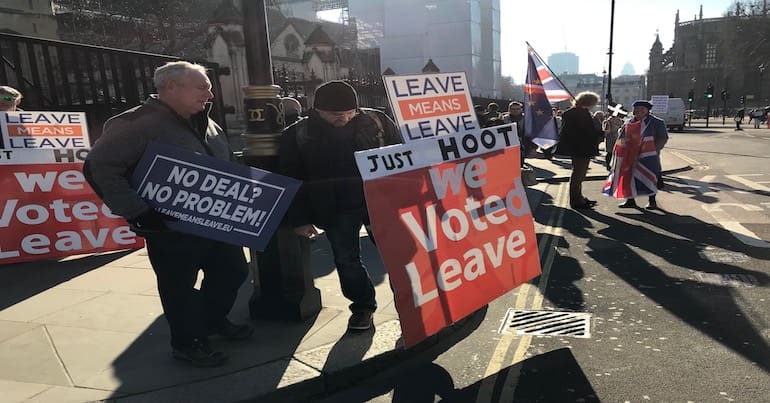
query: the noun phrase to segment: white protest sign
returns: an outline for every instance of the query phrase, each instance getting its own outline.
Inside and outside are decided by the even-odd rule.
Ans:
[[[448,73],[396,76],[387,76],[383,77],[391,108],[405,143],[425,138],[456,133],[462,131],[476,130],[480,128],[474,111],[466,76],[464,72]]]

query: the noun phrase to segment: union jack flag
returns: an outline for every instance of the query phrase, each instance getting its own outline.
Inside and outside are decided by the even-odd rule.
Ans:
[[[563,101],[574,98],[550,70],[531,46],[527,42],[528,52],[528,70],[525,88],[524,123],[524,137],[531,139],[533,143],[545,148],[555,145],[558,140],[558,133],[553,118],[551,105]]]
[[[652,131],[648,131],[647,120],[640,121],[633,121],[626,123],[615,145],[611,172],[602,190],[605,195],[614,197],[618,199],[629,199],[640,196],[656,195],[658,178],[661,169],[660,162]]]
[[[570,100],[574,98],[572,94],[566,88],[532,47],[527,43],[529,58],[534,63],[538,77],[545,91],[546,96],[551,104],[555,104],[562,101]]]

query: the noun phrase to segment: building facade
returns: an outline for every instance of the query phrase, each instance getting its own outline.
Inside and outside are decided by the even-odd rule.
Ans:
[[[501,57],[500,50],[500,0],[346,0],[342,1],[300,0],[273,0],[275,4],[288,12],[301,13],[305,16],[311,11],[329,7],[334,3],[341,7],[343,17],[356,26],[358,48],[380,48],[381,72],[389,69],[397,74],[418,74],[430,59],[443,72],[464,71],[467,75],[472,95],[494,98],[500,96]]]
[[[612,79],[611,88],[613,98],[613,102],[621,104],[623,108],[628,110],[633,101],[646,98],[646,77],[643,75],[622,75]],[[593,74],[569,74],[559,76],[559,78],[568,90],[574,95],[586,91],[590,91],[600,95],[601,101],[598,108],[605,104],[605,98],[607,90],[607,78],[605,77]]]
[[[691,21],[680,22],[677,12],[673,45],[670,49],[664,50],[659,37],[654,42],[650,51],[647,90],[648,95],[667,95],[687,100],[689,90],[694,92],[693,109],[707,109],[707,99],[704,93],[710,82],[714,88],[714,96],[709,103],[712,111],[722,107],[721,92],[726,91],[728,95],[725,105],[728,111],[740,106],[739,100],[743,95],[747,106],[768,105],[770,96],[770,84],[762,68],[770,65],[770,50],[765,43],[769,35],[770,15],[734,16],[707,19],[697,18]]]
[[[57,23],[54,13],[54,7],[51,0],[3,0],[0,9],[0,32],[31,36],[47,39],[58,39],[57,28]]]
[[[565,75],[569,74],[574,75],[579,74],[579,56],[570,52],[552,53],[548,58],[548,65],[555,74],[560,75]]]

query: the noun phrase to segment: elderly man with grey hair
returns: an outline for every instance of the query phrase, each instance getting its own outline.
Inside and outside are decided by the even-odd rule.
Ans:
[[[14,88],[9,86],[0,86],[0,112],[12,112],[17,110],[22,98],[22,94]]]
[[[103,134],[94,145],[84,165],[84,173],[90,184],[113,212],[125,218],[131,225],[132,230],[146,239],[148,255],[156,276],[160,298],[170,330],[173,357],[193,365],[206,367],[223,365],[227,357],[220,352],[213,351],[208,340],[208,335],[218,335],[231,340],[245,339],[251,336],[254,327],[247,325],[235,325],[226,318],[247,275],[247,266],[242,248],[228,244],[170,230],[165,223],[172,218],[155,211],[145,203],[131,186],[129,180],[148,143],[153,141],[232,161],[233,156],[223,131],[208,115],[212,96],[211,85],[203,66],[181,61],[165,64],[155,71],[154,83],[159,93],[150,97],[141,105],[111,118],[105,123]],[[204,278],[199,292],[195,287],[199,270],[203,270]]]

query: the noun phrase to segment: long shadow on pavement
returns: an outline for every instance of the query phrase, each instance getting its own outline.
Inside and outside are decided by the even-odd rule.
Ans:
[[[159,316],[112,364],[111,373],[104,373],[90,382],[101,383],[119,382],[111,398],[121,402],[208,401],[241,401],[245,396],[256,397],[275,392],[287,372],[291,358],[303,338],[314,324],[315,317],[300,323],[278,322],[256,322],[256,331],[250,340],[240,341],[227,341],[215,337],[211,339],[212,347],[229,355],[229,360],[224,366],[216,368],[195,368],[174,360],[171,355],[167,325],[163,317]],[[153,392],[149,396],[144,392]]]
[[[729,250],[739,250],[738,242],[725,230],[692,217],[680,216],[672,213],[662,214],[625,214],[626,219],[636,220],[660,228],[683,238],[668,235],[641,225],[636,225],[593,211],[585,211],[585,216],[607,225],[596,233],[615,241],[614,247],[606,248],[598,246],[599,238],[592,238],[588,243],[587,254],[628,284],[698,331],[760,366],[765,372],[770,372],[770,346],[764,336],[747,318],[757,316],[743,311],[752,307],[738,306],[733,288],[719,285],[705,284],[689,277],[697,272],[749,275],[755,277],[758,286],[767,286],[770,282],[770,277],[764,273],[721,262],[713,262],[703,257],[698,251],[699,247],[711,246]],[[670,265],[658,267],[637,253],[632,247],[637,248],[657,256]]]
[[[118,252],[93,255],[63,260],[50,260],[0,265],[0,310],[7,308],[72,279],[108,264],[116,260],[135,252],[135,250],[128,250]]]

